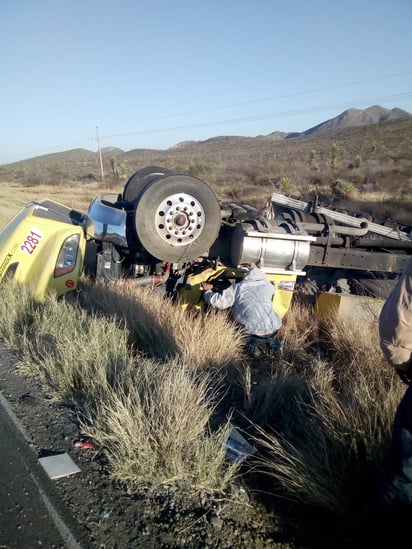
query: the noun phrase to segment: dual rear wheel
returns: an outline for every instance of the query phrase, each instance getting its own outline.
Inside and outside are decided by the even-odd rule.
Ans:
[[[134,227],[137,239],[146,251],[159,260],[177,263],[192,260],[207,253],[209,249],[217,238],[220,229],[221,221],[220,205],[214,192],[205,182],[196,177],[186,174],[179,174],[163,168],[152,166],[136,172],[126,183],[123,194],[123,200],[133,203]]]

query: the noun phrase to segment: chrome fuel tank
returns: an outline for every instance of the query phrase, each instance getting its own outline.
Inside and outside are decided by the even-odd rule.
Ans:
[[[233,233],[231,241],[231,260],[234,266],[247,263],[260,263],[260,266],[266,270],[281,272],[290,272],[301,273],[307,262],[310,250],[310,242],[316,241],[315,237],[302,234],[290,234],[285,227],[280,225],[275,225],[266,232],[257,231],[251,224],[243,223],[237,226]]]

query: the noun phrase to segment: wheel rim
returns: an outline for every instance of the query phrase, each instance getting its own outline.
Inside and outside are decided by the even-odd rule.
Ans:
[[[216,196],[208,185],[197,178],[183,174],[173,174],[153,180],[145,187],[135,205],[133,216],[135,234],[142,247],[154,257],[162,261],[181,262],[192,260],[207,252],[210,247],[218,236],[221,221],[220,206]]]
[[[155,219],[156,231],[163,240],[174,246],[185,246],[196,240],[201,234],[205,225],[205,214],[203,208],[197,199],[189,194],[185,193],[178,193],[166,197],[159,205],[156,212]]]

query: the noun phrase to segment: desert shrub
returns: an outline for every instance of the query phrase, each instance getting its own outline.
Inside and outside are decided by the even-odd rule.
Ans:
[[[211,175],[214,170],[214,169],[213,165],[208,162],[198,160],[189,165],[187,172],[193,175],[198,177],[207,176]]]
[[[410,226],[411,224],[411,214],[412,202],[410,194],[408,190],[405,194],[397,197],[392,197],[379,193],[365,193],[360,196],[361,200],[352,203],[348,203],[347,207],[371,216],[382,220],[389,219],[398,223]]]
[[[233,202],[233,201],[237,202],[241,204],[246,204],[259,209],[266,203],[268,196],[272,193],[267,191],[259,185],[241,185],[235,190],[230,190],[228,193],[228,199]]]
[[[114,179],[117,180],[124,180],[128,178],[128,169],[125,163],[118,163],[115,161],[111,163],[112,171]]]
[[[339,153],[340,149],[337,143],[335,142],[331,144],[329,155],[330,165],[333,170],[337,167]]]
[[[339,198],[352,199],[356,198],[358,192],[357,188],[353,182],[343,179],[338,179],[331,184],[332,192],[335,196]]]
[[[355,156],[353,162],[353,164],[352,164],[354,168],[359,168],[362,162],[362,157],[358,154],[356,155]]]
[[[271,179],[278,179],[287,174],[288,170],[288,168],[286,164],[279,162],[275,162],[277,163],[272,163],[268,165],[267,170],[269,174]]]
[[[293,183],[290,177],[286,176],[284,176],[280,178],[279,182],[280,188],[283,193],[290,191],[293,185]]]
[[[315,149],[311,149],[309,155],[309,162],[311,169],[315,171],[319,169],[318,157],[318,153]]]
[[[366,180],[365,175],[356,171],[354,171],[351,175],[351,182],[357,187],[363,186],[366,182]]]
[[[25,186],[28,187],[34,187],[42,184],[51,182],[48,175],[47,179],[43,176],[37,173],[33,173],[25,177]]]

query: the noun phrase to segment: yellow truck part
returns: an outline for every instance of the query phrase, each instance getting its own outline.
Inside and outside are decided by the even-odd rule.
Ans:
[[[377,318],[385,300],[363,296],[341,294],[324,292],[319,292],[315,305],[315,310],[316,316],[324,320],[342,318],[356,318],[361,321]]]
[[[32,287],[37,298],[43,299],[48,291],[54,292],[59,296],[76,288],[82,268],[85,251],[86,241],[84,231],[81,225],[82,215],[53,201],[48,200],[40,203],[35,202],[30,203],[13,218],[3,229],[0,234],[0,281],[7,277],[13,277],[17,282],[26,283]]]
[[[242,279],[245,274],[245,270],[219,265],[216,269],[210,268],[196,274],[190,275],[187,280],[187,284],[180,290],[179,295],[182,304],[185,309],[201,309],[203,305],[201,283],[206,281],[212,283],[219,281],[226,280],[227,284]],[[297,275],[295,274],[287,274],[267,273],[268,277],[275,286],[275,292],[273,300],[273,307],[280,317],[284,316],[290,307]]]

